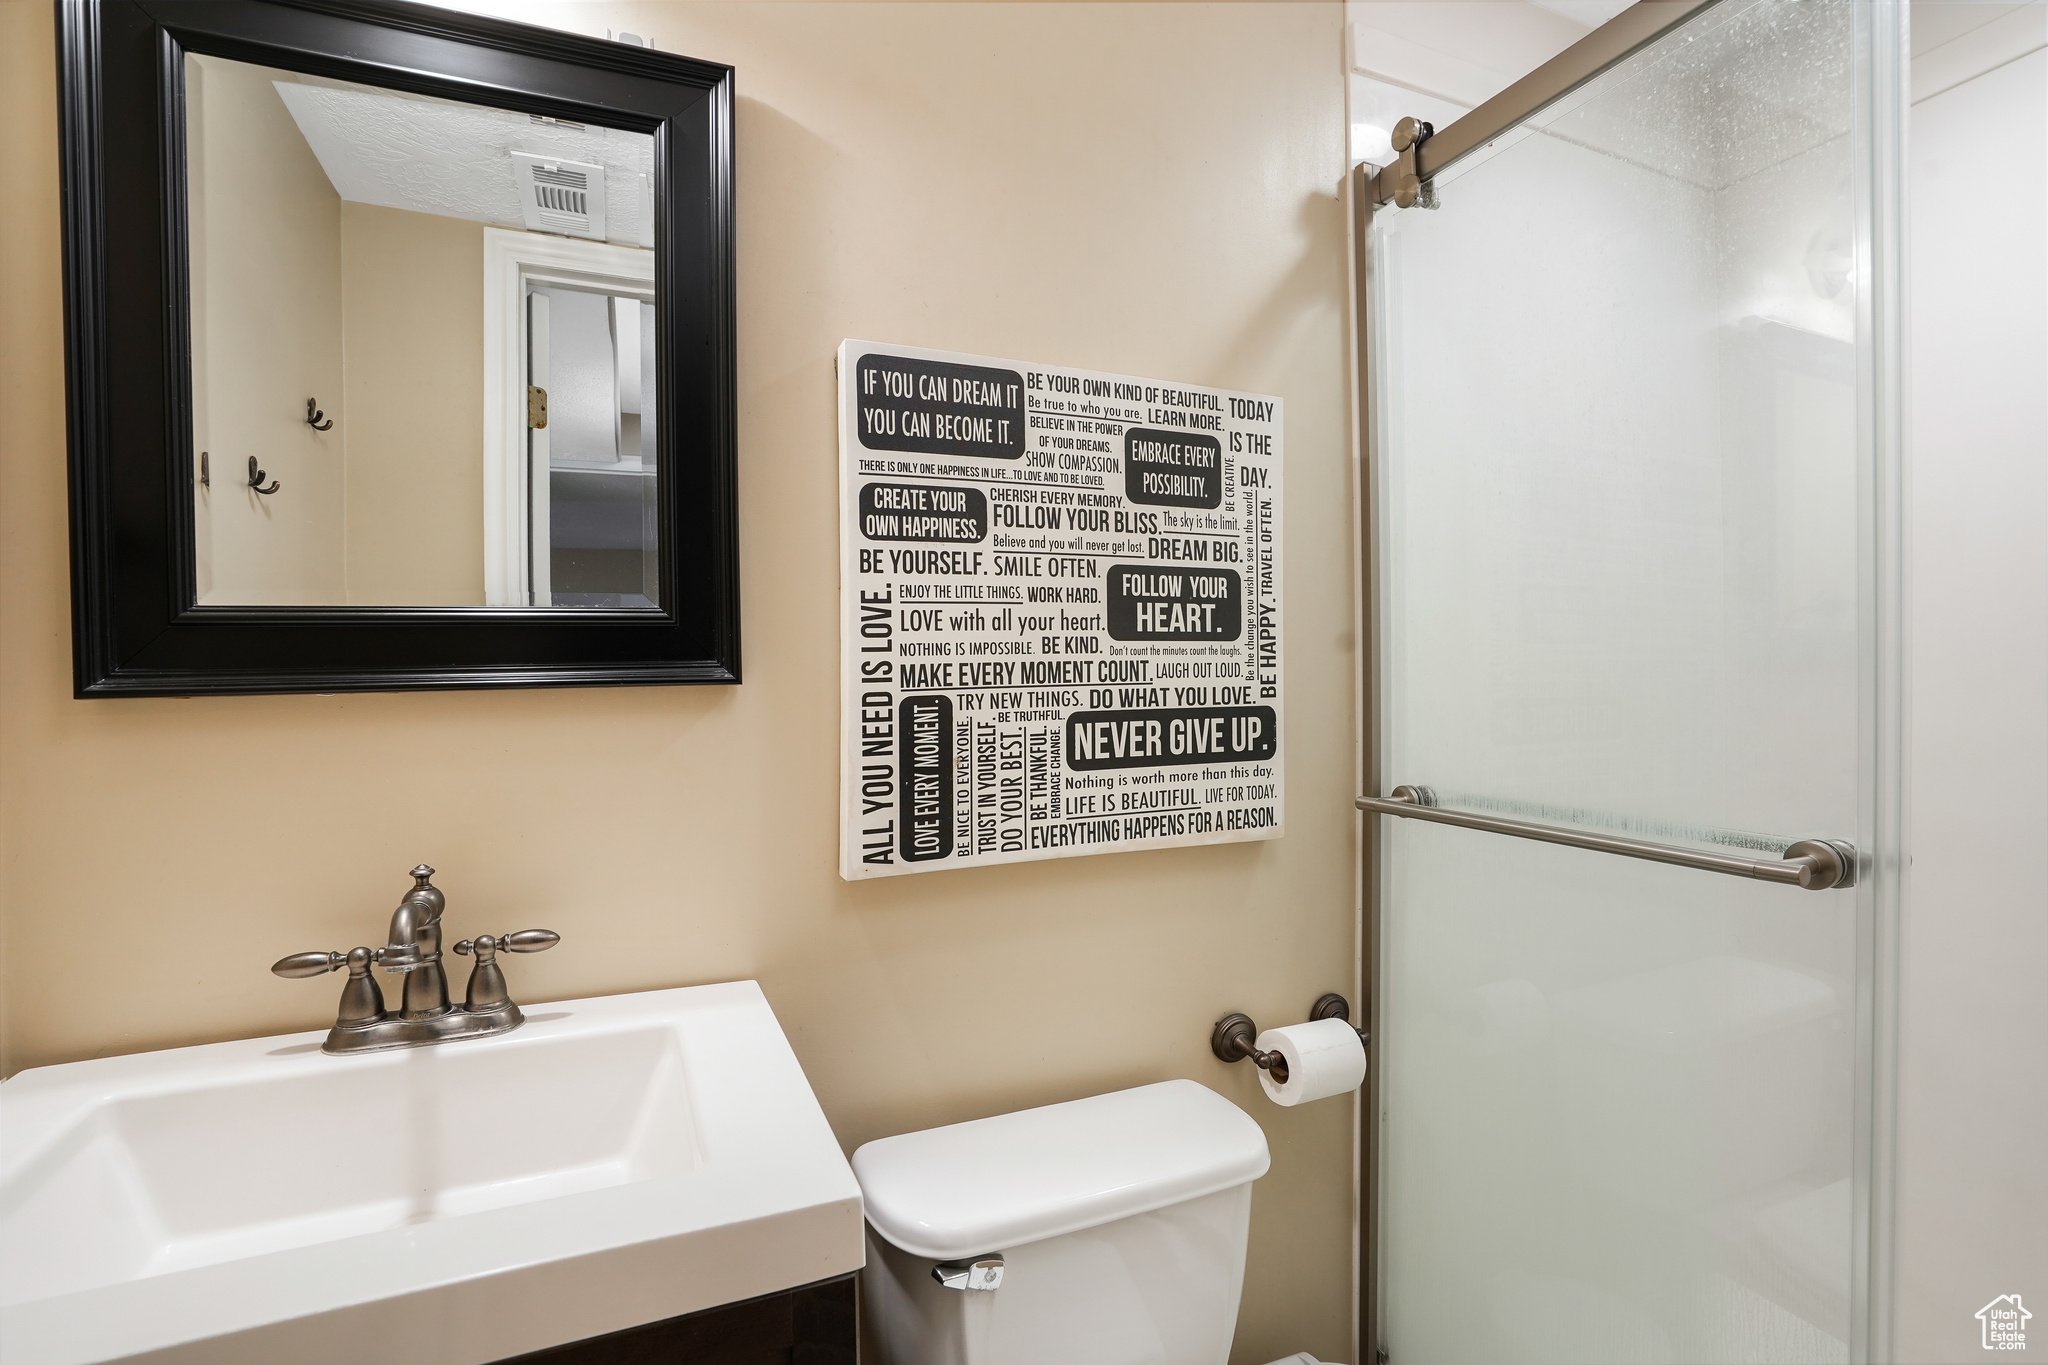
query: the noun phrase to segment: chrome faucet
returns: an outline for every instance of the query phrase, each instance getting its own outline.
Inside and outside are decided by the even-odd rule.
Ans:
[[[549,930],[527,930],[505,935],[484,935],[454,944],[455,953],[476,956],[463,1006],[451,1006],[446,974],[442,966],[440,921],[445,905],[444,892],[430,884],[434,869],[423,864],[411,870],[415,880],[392,914],[387,946],[377,950],[362,945],[347,952],[307,952],[283,958],[271,967],[276,976],[296,978],[319,976],[346,966],[349,970],[336,1020],[321,1050],[333,1054],[423,1045],[506,1032],[521,1025],[524,1015],[510,997],[496,954],[541,952],[559,942],[559,935]],[[383,993],[371,973],[373,964],[404,978],[401,1009],[395,1014],[386,1010]]]
[[[430,882],[434,869],[422,863],[411,871],[416,883],[399,902],[391,918],[387,946],[376,955],[386,973],[404,975],[401,1018],[409,1020],[432,1018],[449,1011],[449,999],[446,974],[441,965],[441,919],[446,896]]]

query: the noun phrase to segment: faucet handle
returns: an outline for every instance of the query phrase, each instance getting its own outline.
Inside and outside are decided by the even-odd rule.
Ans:
[[[560,942],[560,935],[550,930],[526,930],[500,936],[482,935],[473,940],[463,940],[453,946],[458,955],[475,955],[476,961],[469,980],[464,1009],[472,1014],[486,1013],[513,1007],[502,970],[495,960],[499,951],[526,953],[542,951]]]
[[[344,987],[336,1020],[336,1028],[361,1027],[385,1018],[383,996],[369,972],[377,957],[376,950],[360,945],[345,954],[334,952],[306,952],[285,957],[272,965],[273,974],[288,978],[307,978],[320,976],[346,965],[349,969],[349,978]]]
[[[528,953],[544,951],[560,942],[560,935],[553,931],[536,929],[522,931],[494,937],[486,935],[477,940],[462,940],[454,945],[453,951],[460,955],[475,953],[488,961],[488,956],[498,951]]]
[[[295,953],[274,963],[271,969],[274,974],[286,978],[305,978],[316,977],[338,969],[348,963],[347,955],[336,952],[316,952]]]

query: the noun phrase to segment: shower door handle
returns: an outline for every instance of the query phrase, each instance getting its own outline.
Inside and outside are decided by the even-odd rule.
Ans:
[[[1389,797],[1360,797],[1355,804],[1360,810],[1516,837],[1820,891],[1855,886],[1857,878],[1857,853],[1852,843],[1829,839],[1805,839],[1790,844],[1777,861],[1761,860],[1479,813],[1441,808],[1429,787],[1405,785],[1396,787]]]

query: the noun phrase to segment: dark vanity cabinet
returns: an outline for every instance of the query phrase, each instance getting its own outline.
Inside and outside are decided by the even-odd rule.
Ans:
[[[857,1365],[856,1277],[846,1276],[523,1355],[498,1365]]]

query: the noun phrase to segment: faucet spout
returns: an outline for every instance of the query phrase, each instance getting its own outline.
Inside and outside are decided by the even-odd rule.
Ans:
[[[445,973],[441,965],[441,916],[446,903],[442,892],[430,884],[433,868],[423,864],[411,870],[416,883],[404,896],[392,916],[388,945],[377,956],[387,972],[405,974],[401,1020],[422,1020],[446,1015],[451,1009]]]
[[[378,953],[378,961],[388,973],[409,973],[439,959],[439,922],[445,906],[445,896],[429,880],[436,870],[422,863],[411,871],[416,883],[403,897],[393,913],[386,947]]]

